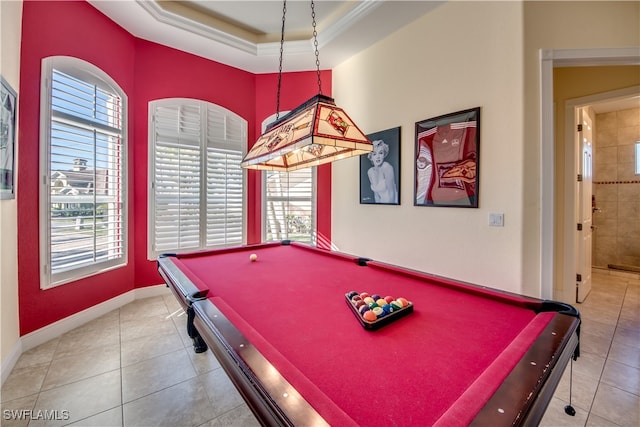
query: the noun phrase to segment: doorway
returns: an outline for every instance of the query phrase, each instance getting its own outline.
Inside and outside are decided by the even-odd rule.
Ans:
[[[637,111],[640,106],[640,86],[627,88],[569,100],[565,104],[565,205],[565,253],[576,258],[574,273],[576,287],[576,302],[581,303],[586,299],[591,288],[591,267],[609,268],[610,260],[619,259],[616,254],[623,252],[616,249],[616,244],[636,232],[631,225],[639,222],[632,219],[639,214],[622,202],[622,210],[618,209],[618,192],[616,186],[622,183],[633,184],[637,181],[623,180],[633,173],[631,164],[626,164],[624,172],[618,165],[618,151],[622,157],[630,147],[621,143],[630,141],[618,141],[614,131],[616,112],[621,111]],[[591,121],[597,132],[599,123],[604,130],[600,132],[602,142],[590,136]],[[622,218],[620,226],[628,225],[626,230],[618,227],[618,217]],[[628,241],[626,246],[637,244],[633,241]]]
[[[573,233],[575,225],[573,202],[569,221],[565,211],[564,220],[556,220],[555,191],[556,179],[567,180],[563,177],[555,177],[554,166],[556,162],[554,124],[555,120],[553,67],[571,66],[634,65],[640,64],[640,53],[637,48],[595,48],[593,49],[542,49],[540,55],[541,159],[541,174],[540,195],[541,211],[540,222],[541,230],[540,243],[541,263],[540,286],[542,298],[556,299],[568,302],[575,302],[576,295],[575,290],[576,274],[574,261],[565,262],[561,265],[556,265],[559,255],[555,249],[557,240],[554,228],[564,235],[564,243],[563,256],[565,260],[575,260],[575,245]],[[556,280],[556,268],[559,273],[560,287],[553,291]],[[568,194],[573,194],[575,190],[571,190]],[[575,185],[572,178],[571,187]]]

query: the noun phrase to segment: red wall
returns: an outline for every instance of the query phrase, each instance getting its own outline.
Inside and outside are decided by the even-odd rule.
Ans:
[[[133,231],[135,243],[135,286],[139,287],[162,283],[155,262],[147,260],[147,236],[148,126],[148,102],[154,100],[175,97],[194,98],[220,105],[234,112],[248,121],[248,141],[255,140],[252,123],[255,115],[255,75],[244,71],[150,42],[137,39],[135,43],[136,59],[135,63],[134,120],[135,126],[133,151],[136,162],[132,172],[134,177],[134,220]],[[248,203],[249,235],[255,234],[255,224],[260,222],[261,204]],[[256,199],[255,188],[247,193],[250,200]]]
[[[44,291],[40,290],[39,265],[39,187],[38,183],[39,159],[39,124],[41,59],[53,55],[73,56],[92,63],[110,75],[128,95],[133,93],[134,81],[135,47],[134,40],[130,35],[85,2],[36,2],[24,1],[23,14],[19,102],[18,169],[17,198],[19,310],[21,335],[27,333],[130,290],[134,287],[133,239],[129,235],[129,261],[127,266],[93,277]],[[134,163],[130,144],[128,162],[130,171]],[[128,134],[130,141],[133,135],[134,126],[129,126]],[[128,120],[133,123],[133,111],[129,109]],[[129,222],[133,220],[133,210],[129,209]],[[129,207],[134,197],[129,192]]]
[[[248,120],[248,137],[251,146],[259,134],[261,121],[275,112],[277,74],[257,75],[133,37],[86,2],[24,1],[23,10],[18,134],[18,266],[20,331],[23,335],[136,288],[161,283],[154,261],[147,260],[147,207],[148,101],[170,97],[196,98],[220,105]],[[73,56],[92,63],[108,73],[128,95],[128,157],[129,173],[128,203],[129,210],[128,263],[125,267],[46,290],[40,290],[38,181],[39,159],[39,108],[41,59],[53,55]],[[316,72],[283,74],[281,110],[292,109],[318,92]],[[259,242],[261,238],[260,173],[249,170],[247,243]],[[331,166],[325,165],[319,168],[318,233],[330,239]],[[324,95],[331,95],[331,72],[325,71],[322,75]]]

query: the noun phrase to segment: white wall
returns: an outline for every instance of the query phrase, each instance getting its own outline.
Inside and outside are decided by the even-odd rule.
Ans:
[[[541,182],[541,153],[540,50],[559,50],[636,48],[640,53],[640,3],[632,1],[526,1],[524,5],[525,26],[524,51],[525,69],[525,115],[528,119],[524,123],[524,155],[527,161],[523,164],[525,179],[523,189],[525,212],[524,223],[528,225],[523,229],[524,257],[526,261],[522,274],[525,286],[532,287],[540,280],[540,209],[547,209],[540,206]],[[572,259],[564,259],[563,254],[565,250],[563,218],[565,213],[563,208],[565,195],[562,189],[564,174],[564,142],[555,140],[555,159],[550,161],[555,164],[555,186],[554,227],[555,231],[553,260],[554,268],[553,298],[569,302],[575,302],[575,275],[563,273],[564,267],[576,261]],[[558,103],[554,94],[556,126],[564,127],[563,99]],[[579,60],[573,61],[573,66],[605,65],[602,61]],[[586,84],[583,92],[578,92],[578,96],[597,93],[598,89],[592,90]],[[554,170],[554,165],[545,165],[545,170]],[[564,66],[572,66],[571,61]],[[592,53],[591,58],[598,56]]]
[[[402,126],[401,206],[359,205],[359,159],[347,159],[333,164],[333,240],[340,250],[475,283],[539,297],[542,293],[542,285],[541,214],[540,50],[636,47],[640,45],[640,7],[638,2],[556,1],[496,2],[448,2],[334,69],[333,96],[366,133]],[[476,106],[481,106],[480,188],[478,209],[413,207],[413,183],[414,129],[416,121]],[[566,300],[571,283],[565,285],[560,275],[556,274],[553,298]],[[488,227],[489,212],[504,213],[504,228]],[[563,266],[561,241],[554,240],[556,269]],[[555,236],[562,236],[564,224],[555,219]]]
[[[11,358],[19,356],[19,351],[16,347],[19,343],[18,295],[17,274],[17,204],[15,199],[0,200],[0,338],[0,361],[2,368],[2,382],[5,378],[5,370],[9,370],[13,365]],[[22,1],[0,1],[0,73],[17,93],[19,89],[19,70],[22,12]]]
[[[339,250],[441,275],[516,292],[522,292],[523,164],[523,5],[518,2],[448,2],[363,52],[336,67],[333,73],[333,94],[337,104],[343,108],[365,133],[401,126],[401,206],[359,205],[359,159],[347,159],[333,164],[333,241]],[[440,115],[481,106],[479,209],[413,206],[415,122]],[[489,212],[504,213],[505,227],[488,227]]]

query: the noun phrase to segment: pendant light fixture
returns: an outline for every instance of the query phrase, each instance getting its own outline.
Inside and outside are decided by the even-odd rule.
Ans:
[[[276,120],[267,127],[264,134],[259,137],[242,162],[240,166],[250,169],[288,171],[314,166],[353,156],[365,154],[372,151],[372,143],[342,109],[336,106],[333,99],[322,94],[314,1],[311,0],[311,8],[313,31],[313,41],[315,50],[318,86],[318,94],[279,119],[279,111],[286,12],[286,0],[284,0],[281,38],[276,110]]]

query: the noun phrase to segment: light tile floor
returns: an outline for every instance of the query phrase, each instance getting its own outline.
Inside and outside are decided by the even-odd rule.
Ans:
[[[174,297],[169,294],[134,302],[24,353],[2,387],[1,400],[2,426],[173,426],[256,426],[257,422],[211,353],[195,354],[185,331],[186,319]],[[640,426],[640,275],[595,270],[593,288],[585,303],[576,305],[582,314],[581,357],[573,365],[572,403],[578,413],[574,417],[567,416],[563,409],[569,399],[569,368],[566,372],[542,421],[541,426]],[[11,419],[18,414],[24,419]]]
[[[583,303],[575,305],[581,313],[582,323],[580,339],[581,355],[573,365],[572,388],[572,404],[576,411],[575,417],[567,416],[563,411],[569,401],[570,367],[567,368],[541,423],[542,427],[571,426],[623,426],[636,427],[640,426],[640,275],[629,273],[594,269],[592,290]]]
[[[211,352],[195,354],[190,340],[186,334],[186,316],[168,289],[166,295],[136,301],[22,354],[2,388],[1,398],[2,426],[155,426],[204,426],[255,426],[259,425]],[[22,420],[14,419],[15,415],[22,415]],[[50,421],[43,418],[59,418]]]

